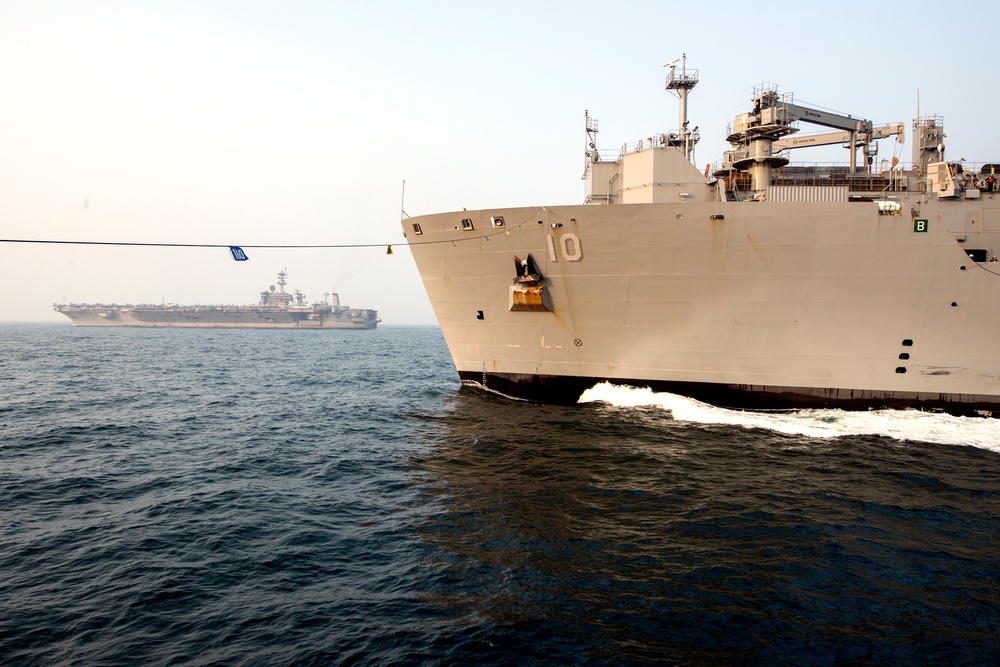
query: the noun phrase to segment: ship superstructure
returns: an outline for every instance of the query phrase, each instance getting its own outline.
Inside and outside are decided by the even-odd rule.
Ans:
[[[70,318],[75,326],[178,327],[201,328],[292,328],[315,329],[375,329],[380,321],[375,310],[341,306],[338,293],[326,294],[323,301],[309,304],[301,291],[286,292],[287,272],[283,270],[278,273],[277,284],[260,293],[259,304],[244,306],[206,305],[186,306],[180,305],[55,304],[54,309]]]
[[[692,163],[700,128],[688,129],[686,102],[699,77],[684,61],[672,63],[665,87],[681,99],[680,129],[655,135],[610,153],[597,149],[597,121],[585,113],[586,151],[584,204],[454,212],[403,219],[403,228],[461,379],[513,396],[545,401],[573,402],[591,385],[605,381],[675,392],[727,406],[753,408],[824,407],[913,407],[967,414],[1000,414],[1000,262],[1000,200],[995,200],[996,165],[946,160],[942,117],[925,115],[914,120],[912,162],[899,159],[905,123],[876,124],[867,119],[802,105],[769,84],[754,89],[751,110],[739,114],[726,133],[731,146],[720,161],[701,170]],[[789,156],[802,147],[844,145],[850,162],[842,166],[792,165]],[[893,140],[891,155],[880,157],[879,141]],[[799,134],[803,124],[819,125],[822,134]]]

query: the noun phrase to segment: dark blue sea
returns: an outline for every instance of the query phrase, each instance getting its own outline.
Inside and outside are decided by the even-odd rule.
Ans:
[[[372,331],[86,329],[54,325],[0,324],[0,664],[15,665],[1000,665],[1000,421],[905,412],[738,413],[664,394],[599,387],[577,406],[536,406],[461,387],[438,328],[387,327]]]

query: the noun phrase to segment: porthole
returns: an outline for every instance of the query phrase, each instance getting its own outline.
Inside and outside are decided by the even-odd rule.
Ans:
[[[911,339],[904,339],[902,342],[902,346],[906,347],[913,346],[913,340]]]
[[[894,371],[898,374],[905,374],[908,370],[904,367],[897,367]]]
[[[909,353],[899,353],[899,359],[902,360],[908,360],[910,357]]]

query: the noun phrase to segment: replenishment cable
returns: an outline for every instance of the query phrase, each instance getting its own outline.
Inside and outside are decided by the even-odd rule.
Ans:
[[[197,243],[107,241],[57,239],[0,239],[0,243],[109,246],[144,247],[177,248],[222,248],[231,250],[235,249],[346,249],[391,247],[392,243],[321,244],[253,244],[245,245]],[[405,245],[428,245],[448,243],[454,244],[462,242],[485,239],[505,234],[509,235],[510,230],[519,228],[535,217],[534,214],[524,221],[505,229],[501,229],[490,233],[471,236],[464,236],[448,239],[410,241]]]

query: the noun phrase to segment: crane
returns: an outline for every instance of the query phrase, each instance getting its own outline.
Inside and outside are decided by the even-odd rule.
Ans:
[[[842,143],[850,150],[850,165],[852,174],[856,170],[857,148],[863,148],[866,164],[869,157],[869,145],[874,140],[895,135],[900,143],[904,137],[904,123],[898,123],[876,126],[869,120],[793,103],[790,95],[779,96],[776,88],[767,84],[754,90],[754,110],[738,115],[728,138],[734,149],[726,153],[726,164],[722,171],[748,169],[757,189],[761,189],[770,183],[771,169],[787,165],[789,160],[781,153],[790,149]],[[792,137],[800,130],[794,124],[800,121],[831,128],[834,132]]]

